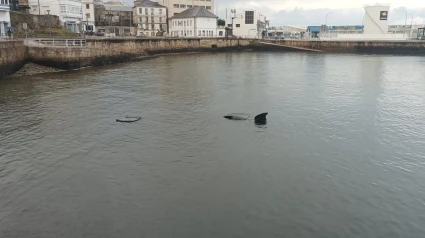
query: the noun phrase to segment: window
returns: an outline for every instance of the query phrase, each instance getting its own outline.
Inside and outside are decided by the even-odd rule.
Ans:
[[[192,5],[187,5],[187,8],[192,8]]]
[[[231,27],[232,27],[232,24],[229,24],[226,26]]]
[[[161,24],[162,20],[162,17],[159,17],[159,21]]]
[[[148,8],[145,8],[145,15],[148,15]]]
[[[173,4],[174,9],[175,8],[179,8],[179,4]]]
[[[66,13],[66,6],[64,5],[60,5],[60,9],[61,13]]]
[[[240,24],[236,24],[236,27],[239,28],[240,26]]]
[[[192,20],[190,20],[190,26],[192,26]]]
[[[246,11],[245,14],[245,24],[254,24],[254,11]]]
[[[223,31],[219,31],[219,36],[223,36]]]
[[[140,8],[139,9],[139,15],[143,14],[143,11],[142,10],[144,9]]]
[[[151,8],[151,15],[154,15],[154,10],[155,9]]]
[[[90,9],[90,5],[88,4],[86,4],[86,9]]]
[[[90,17],[90,13],[86,13],[86,18],[89,19]]]
[[[154,23],[154,17],[151,17],[151,22]]]
[[[162,15],[162,9],[159,9],[159,15]]]
[[[180,8],[186,8],[186,5],[184,4],[180,4]]]
[[[206,6],[207,11],[208,10],[211,10],[211,6]]]
[[[151,24],[151,29],[154,30],[155,29],[154,24]]]
[[[205,36],[205,30],[202,31],[202,36]]]
[[[198,31],[198,36],[201,36],[201,30]]]

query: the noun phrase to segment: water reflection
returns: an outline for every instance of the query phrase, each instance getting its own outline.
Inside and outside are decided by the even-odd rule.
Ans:
[[[425,84],[421,77],[425,72],[421,57],[371,56],[285,53],[226,53],[220,54],[173,55],[140,62],[0,81],[0,237],[299,237],[382,237],[387,236],[416,238],[424,234],[425,210],[422,200],[425,194],[422,182],[425,178],[425,112]],[[263,111],[270,111],[270,118],[259,123],[254,121],[234,122],[222,119],[227,112],[247,112],[253,116]],[[123,115],[140,115],[144,119],[134,124],[116,124],[115,119]]]

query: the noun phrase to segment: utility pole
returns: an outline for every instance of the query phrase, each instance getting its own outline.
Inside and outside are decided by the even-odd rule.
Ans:
[[[38,0],[38,6],[39,14],[38,14],[40,17],[41,13],[40,4],[40,0]]]

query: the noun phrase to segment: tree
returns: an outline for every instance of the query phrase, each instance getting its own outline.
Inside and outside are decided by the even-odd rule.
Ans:
[[[221,19],[218,19],[217,25],[220,26],[225,26],[225,20]]]

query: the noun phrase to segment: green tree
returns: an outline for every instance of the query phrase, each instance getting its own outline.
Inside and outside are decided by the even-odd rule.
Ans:
[[[218,23],[217,21],[218,26],[225,26],[225,20],[222,19],[218,19]]]

